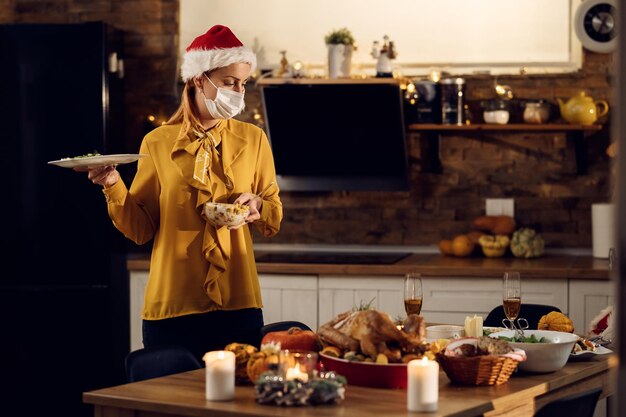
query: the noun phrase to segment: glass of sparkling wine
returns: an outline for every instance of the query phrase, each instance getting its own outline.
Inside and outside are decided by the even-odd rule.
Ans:
[[[405,275],[404,284],[404,304],[407,315],[412,314],[419,315],[421,311],[423,298],[422,291],[422,287],[421,274],[414,272],[410,272]]]
[[[504,313],[508,320],[510,320],[511,324],[517,319],[520,313],[521,303],[521,284],[519,272],[505,272],[503,279],[503,303]]]

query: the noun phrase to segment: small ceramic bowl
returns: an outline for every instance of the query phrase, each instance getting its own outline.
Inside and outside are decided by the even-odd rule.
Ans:
[[[204,210],[204,214],[207,220],[213,225],[217,227],[225,226],[230,227],[235,227],[244,223],[249,213],[249,207],[244,205],[240,205],[221,203],[209,202],[205,204]]]
[[[436,325],[432,326],[428,326],[426,329],[426,337],[429,339],[447,339],[463,337],[465,336],[464,327],[455,325]]]
[[[486,123],[503,124],[507,124],[509,120],[509,110],[487,110],[483,112],[483,116]]]

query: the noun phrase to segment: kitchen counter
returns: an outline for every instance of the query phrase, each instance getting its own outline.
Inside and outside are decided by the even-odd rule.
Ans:
[[[493,307],[500,304],[503,272],[510,270],[519,271],[524,281],[524,302],[552,305],[569,314],[577,328],[585,328],[600,310],[612,304],[615,291],[608,269],[608,260],[592,258],[590,249],[551,249],[542,257],[534,259],[501,258],[457,258],[440,255],[436,247],[341,245],[306,245],[256,244],[255,249],[260,286],[264,301],[263,314],[267,323],[285,320],[298,320],[314,328],[360,303],[375,300],[375,307],[395,317],[405,314],[402,300],[403,276],[408,271],[421,272],[425,299],[422,314],[432,322],[451,323],[462,323],[466,316],[476,314],[486,317]],[[145,291],[149,278],[149,255],[129,257],[128,262],[131,302],[131,340],[135,348],[141,347],[141,312]]]
[[[383,246],[379,247],[354,245],[350,246],[316,245],[256,245],[257,268],[259,273],[278,274],[302,274],[360,276],[385,276],[402,275],[410,270],[420,272],[423,276],[442,277],[475,277],[486,278],[501,277],[505,270],[518,270],[525,279],[546,279],[550,278],[600,280],[609,280],[608,260],[593,258],[590,251],[583,249],[573,249],[546,251],[544,256],[533,259],[472,257],[468,258],[458,258],[440,255],[433,247]],[[307,263],[305,258],[297,262],[275,261],[263,262],[263,256],[290,253],[309,254],[310,260],[313,254],[329,256],[333,263],[325,263],[318,258],[315,263]],[[392,263],[355,263],[354,257],[350,257],[349,263],[340,263],[341,254],[358,254],[366,258],[368,253],[374,256],[397,254],[400,259]],[[149,270],[149,255],[129,257],[127,264],[129,270],[135,271]]]

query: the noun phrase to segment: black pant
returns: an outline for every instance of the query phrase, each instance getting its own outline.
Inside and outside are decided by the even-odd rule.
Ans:
[[[189,315],[159,320],[143,320],[143,343],[144,347],[163,345],[175,345],[187,347],[203,364],[202,357],[207,351],[221,350],[228,344],[234,342],[245,343],[258,346],[260,342],[260,330],[263,325],[263,319],[262,310],[257,308],[228,311],[214,311],[206,313]]]

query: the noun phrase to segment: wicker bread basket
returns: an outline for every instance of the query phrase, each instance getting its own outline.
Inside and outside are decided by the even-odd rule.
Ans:
[[[507,382],[510,377],[517,367],[519,362],[509,357],[489,355],[483,355],[467,357],[455,357],[438,354],[437,359],[450,381],[457,384],[482,386],[491,385],[498,385]]]

